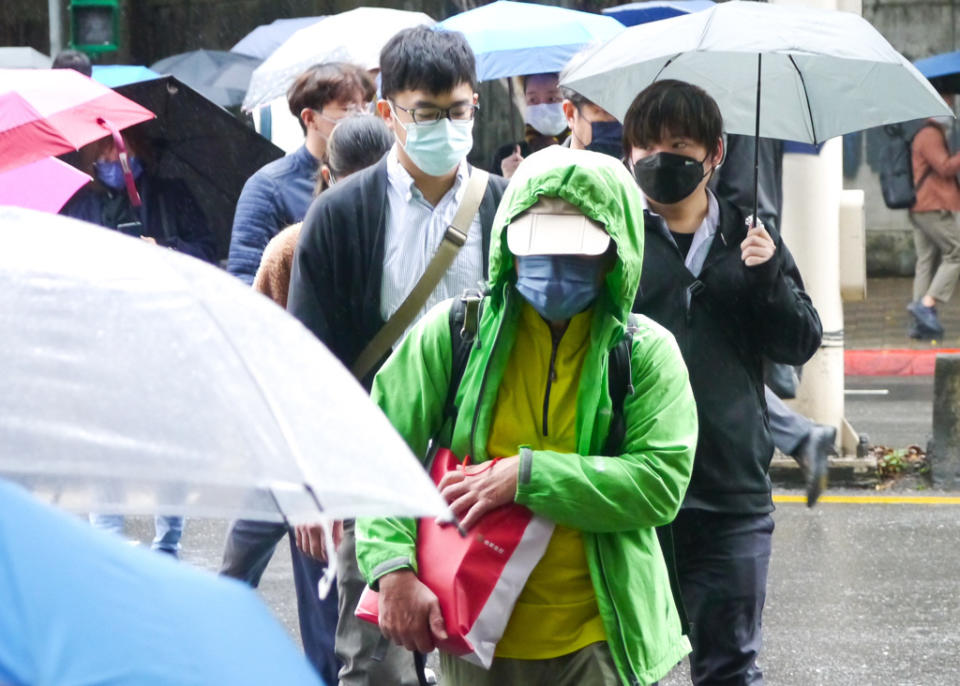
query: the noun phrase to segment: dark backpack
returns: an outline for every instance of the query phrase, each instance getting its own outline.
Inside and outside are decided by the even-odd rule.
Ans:
[[[909,136],[903,124],[884,125],[884,130],[889,138],[882,152],[880,178],[882,195],[886,206],[891,209],[911,209],[916,201],[916,193],[932,172],[932,168],[928,169],[917,183],[914,183],[912,159],[912,144],[915,137],[920,130],[933,124],[928,123],[922,126]]]
[[[457,412],[455,403],[456,395],[466,367],[479,324],[482,295],[475,291],[468,291],[454,301],[449,313],[449,324],[452,347],[451,364],[451,378],[445,403],[444,420],[454,420]],[[626,396],[633,394],[631,359],[633,336],[636,329],[633,313],[631,313],[626,335],[611,352],[608,380],[612,406],[611,423],[603,454],[607,456],[620,455],[626,431],[623,409]]]

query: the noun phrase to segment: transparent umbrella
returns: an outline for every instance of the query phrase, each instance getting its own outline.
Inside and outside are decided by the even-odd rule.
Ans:
[[[273,303],[213,266],[127,236],[60,216],[0,206],[0,382],[0,474],[69,509],[134,514],[151,513],[300,522],[368,515],[444,515],[448,510],[421,465],[351,375],[306,328]]]
[[[250,110],[284,95],[296,77],[314,64],[335,61],[353,63],[367,70],[379,67],[379,53],[386,42],[402,29],[420,25],[434,25],[434,20],[424,13],[385,8],[360,7],[355,9],[325,18],[321,21],[297,31],[269,56],[253,73],[243,105],[244,110]]]

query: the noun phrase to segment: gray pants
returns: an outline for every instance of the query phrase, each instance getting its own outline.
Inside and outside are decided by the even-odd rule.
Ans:
[[[786,455],[794,455],[809,434],[814,425],[810,419],[793,411],[765,385],[764,389],[773,440],[777,448]]]
[[[913,301],[919,301],[927,294],[939,302],[948,302],[960,277],[960,228],[955,214],[948,211],[933,211],[931,212],[910,213],[910,220],[914,227],[914,238],[917,256],[913,289]]]
[[[539,660],[495,658],[489,671],[441,651],[441,673],[444,686],[523,686],[539,684],[554,686],[621,686],[621,681],[608,646],[604,641],[590,645],[576,652],[556,658]]]
[[[419,686],[412,653],[392,643],[386,644],[386,651],[382,660],[374,660],[373,656],[381,643],[382,635],[377,627],[356,617],[354,613],[366,584],[360,573],[356,559],[356,543],[353,521],[345,521],[344,526],[344,535],[338,554],[339,621],[336,629],[335,651],[343,666],[339,674],[339,686]]]

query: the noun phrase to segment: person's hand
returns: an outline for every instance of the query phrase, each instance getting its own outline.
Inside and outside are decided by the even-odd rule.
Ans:
[[[521,154],[521,150],[519,145],[516,145],[513,154],[505,158],[501,162],[501,166],[502,176],[507,179],[511,178],[520,164],[524,159]]]
[[[151,244],[156,245],[157,245],[157,241],[154,237],[144,236],[141,235],[140,238],[145,241]]]
[[[741,244],[741,258],[748,268],[766,263],[772,258],[775,252],[775,243],[765,229],[763,223],[758,221],[756,225],[748,230],[746,239]],[[752,224],[752,216],[745,219],[748,227]]]
[[[324,543],[324,532],[322,524],[308,524],[295,526],[295,535],[297,547],[307,556],[326,562],[327,558],[327,552]],[[333,523],[332,534],[335,552],[339,547],[343,536],[343,522],[338,520]]]
[[[395,643],[411,651],[415,650],[423,654],[431,652],[439,641],[448,638],[437,596],[423,584],[411,570],[401,570],[385,574],[379,581],[379,627],[384,636]]]
[[[519,456],[496,460],[493,464],[487,463],[472,465],[446,473],[438,484],[438,488],[464,530],[468,530],[479,521],[482,516],[493,509],[514,502],[518,478]]]

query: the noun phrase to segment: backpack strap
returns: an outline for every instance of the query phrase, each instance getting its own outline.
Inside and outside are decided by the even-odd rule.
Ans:
[[[478,332],[484,294],[477,289],[468,289],[452,302],[448,317],[451,346],[451,374],[444,406],[443,427],[439,434],[447,434],[447,443],[452,435],[458,409],[456,405],[456,395],[463,377],[472,348]],[[449,433],[445,431],[449,424]]]
[[[607,456],[615,456],[621,453],[626,434],[626,426],[624,414],[624,404],[626,396],[634,393],[631,362],[632,354],[633,338],[638,328],[636,316],[631,312],[625,334],[617,346],[609,352],[608,388],[611,399],[611,422],[604,449],[603,454]]]

